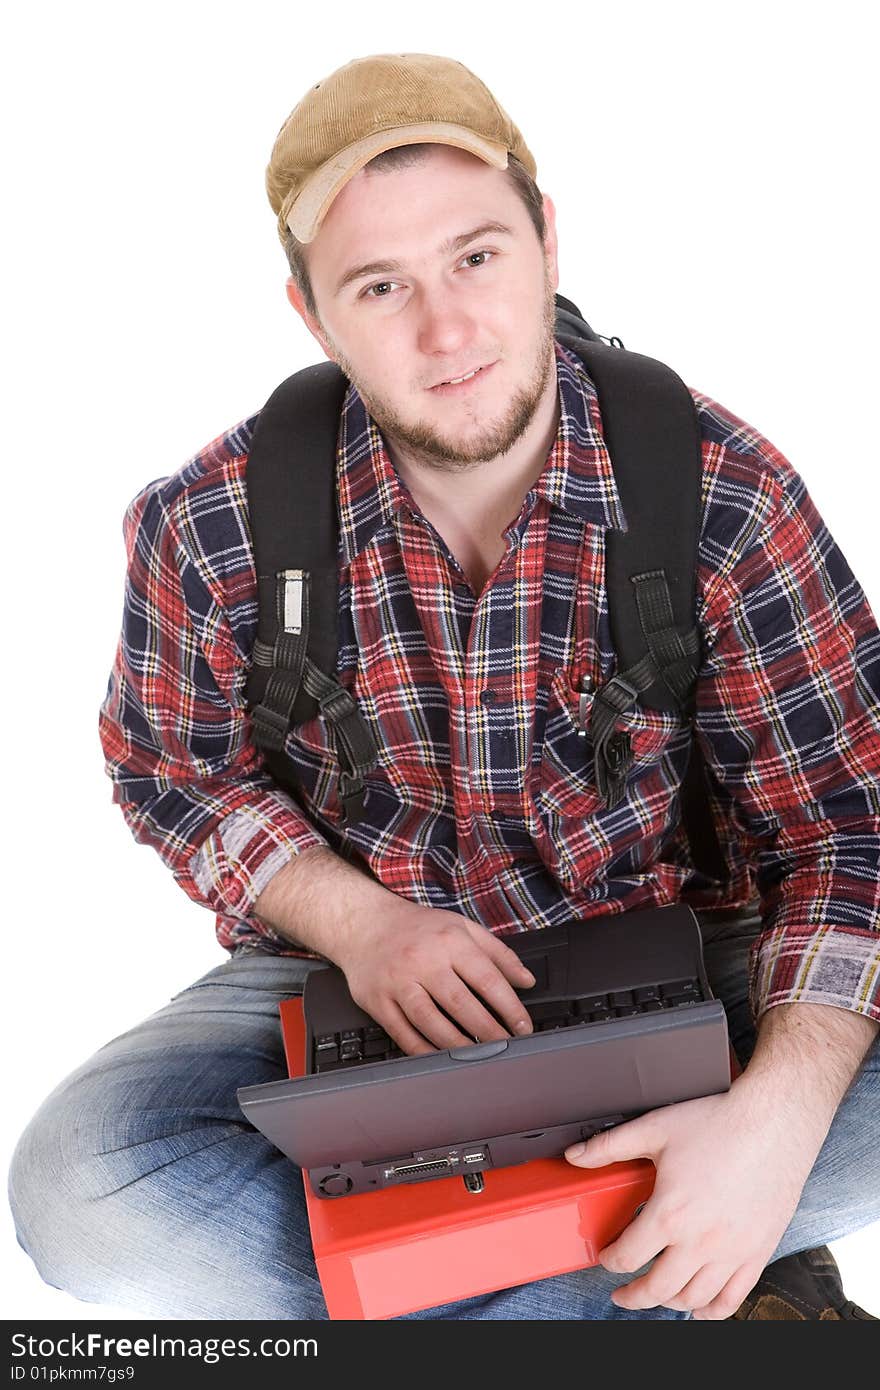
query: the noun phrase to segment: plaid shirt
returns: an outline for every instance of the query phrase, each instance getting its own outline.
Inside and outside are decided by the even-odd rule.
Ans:
[[[589,737],[578,736],[578,699],[584,677],[599,686],[615,668],[604,584],[604,531],[625,525],[592,382],[577,358],[556,343],[560,426],[543,471],[505,532],[507,552],[479,597],[400,477],[358,392],[350,386],[341,412],[337,468],[339,507],[339,681],[352,692],[380,750],[361,824],[342,831],[335,764],[320,717],[294,728],[286,742],[302,786],[301,806],[271,780],[251,739],[244,694],[257,622],[256,582],[244,475],[256,414],[213,441],[171,476],[150,483],[129,503],[124,522],[128,564],[122,632],[100,717],[100,736],[116,800],[136,840],[154,846],[188,896],[215,911],[221,945],[254,944],[271,952],[307,955],[254,916],[253,903],[276,872],[308,845],[339,846],[342,834],[382,885],[415,902],[459,912],[501,934],[564,921],[682,900],[697,908],[744,905],[759,895],[763,928],[751,956],[750,994],[756,1019],[771,1005],[796,1001],[827,1004],[880,1018],[880,633],[865,597],[790,463],[756,430],[692,387],[702,432],[703,486],[697,617],[707,646],[697,686],[696,729],[711,777],[711,804],[730,877],[720,886],[695,870],[680,821],[678,792],[692,727],[676,714],[636,710],[620,719],[635,754],[624,801],[609,811],[596,793]]]

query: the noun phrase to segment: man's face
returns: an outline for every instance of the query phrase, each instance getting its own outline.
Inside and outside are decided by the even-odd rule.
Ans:
[[[288,280],[288,296],[324,349],[353,382],[384,436],[428,465],[448,471],[459,471],[504,454],[519,438],[546,392],[555,388],[554,293],[558,282],[553,204],[544,198],[548,237],[542,246],[525,206],[505,174],[468,153],[449,146],[436,146],[418,164],[389,172],[358,172],[337,196],[306,253],[319,319],[307,314],[293,280]],[[459,385],[440,385],[476,369],[476,377]],[[349,272],[371,267],[344,284]]]

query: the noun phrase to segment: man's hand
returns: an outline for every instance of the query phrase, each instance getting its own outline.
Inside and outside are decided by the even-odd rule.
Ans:
[[[532,1032],[531,1020],[513,990],[532,987],[536,980],[510,948],[486,929],[459,913],[415,904],[384,887],[367,872],[345,862],[326,846],[310,846],[275,875],[254,903],[254,912],[282,936],[327,958],[342,969],[355,1002],[375,1019],[405,1052],[412,1054],[502,1038]]]
[[[695,1320],[730,1318],[758,1280],[791,1219],[825,1134],[785,1102],[775,1106],[759,1101],[742,1076],[726,1093],[664,1107],[597,1135],[583,1145],[567,1149],[565,1156],[574,1166],[591,1167],[642,1157],[653,1159],[657,1172],[653,1193],[641,1211],[617,1239],[598,1254],[601,1266],[614,1273],[634,1272],[654,1260],[649,1271],[614,1292],[611,1300],[620,1307],[635,1309],[663,1306],[679,1311],[692,1310]]]
[[[531,987],[536,981],[511,949],[484,927],[457,913],[398,901],[383,917],[361,925],[336,955],[336,963],[343,969],[354,1001],[375,1019],[406,1053],[414,1054],[490,1040],[531,1033],[531,1020],[513,989]],[[489,1010],[487,1004],[504,1021],[505,1029]]]
[[[572,1147],[564,1154],[575,1166],[594,1167],[641,1157],[653,1159],[657,1172],[652,1197],[619,1238],[600,1252],[600,1263],[612,1273],[634,1272],[653,1260],[651,1270],[612,1294],[613,1302],[627,1308],[666,1306],[704,1320],[730,1318],[757,1281],[789,1223],[840,1102],[878,1032],[878,1024],[870,1018],[833,1006],[800,1003],[772,1006],[761,1015],[754,1053],[727,1093],[664,1107]]]

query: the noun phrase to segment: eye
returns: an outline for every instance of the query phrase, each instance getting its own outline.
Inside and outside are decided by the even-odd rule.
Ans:
[[[386,293],[373,293],[384,290],[398,283],[393,281],[381,281],[368,286],[362,291],[360,297],[367,298],[386,298],[390,295]],[[485,249],[469,253],[463,258],[465,262],[477,262],[476,266],[472,264],[469,268],[479,268],[487,262],[478,258],[494,257],[497,253],[493,250]]]
[[[465,257],[465,260],[471,261],[479,257],[490,257],[496,254],[494,251],[488,250],[481,250],[476,252],[470,253]],[[481,265],[486,263],[484,260],[479,263]],[[479,268],[479,266],[475,266],[474,268]]]
[[[380,298],[389,296],[383,294],[375,295],[371,292],[375,290],[379,290],[398,282],[384,281],[368,286],[363,292],[363,296]]]

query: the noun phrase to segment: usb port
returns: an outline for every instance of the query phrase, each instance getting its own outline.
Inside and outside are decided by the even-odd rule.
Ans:
[[[467,1164],[479,1162],[485,1160],[485,1153],[481,1151],[463,1155],[463,1162]]]

